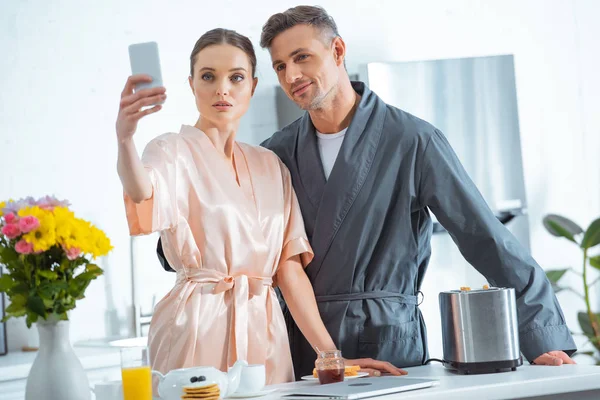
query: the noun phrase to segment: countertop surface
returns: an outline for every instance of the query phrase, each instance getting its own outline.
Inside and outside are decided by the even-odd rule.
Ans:
[[[31,352],[14,351],[0,357],[0,382],[26,378],[37,354],[37,351]],[[75,353],[81,362],[85,370],[120,366],[120,354],[118,348],[110,348],[74,347]]]
[[[494,400],[522,398],[549,395],[557,395],[585,391],[595,393],[600,400],[600,366],[584,365],[564,365],[559,367],[523,365],[515,371],[489,374],[460,375],[437,364],[406,368],[409,373],[407,378],[429,378],[440,382],[433,387],[378,397],[378,399],[416,399],[423,400],[443,398],[445,400],[479,399]],[[0,358],[0,382],[26,378],[37,352],[14,352]],[[118,367],[120,363],[119,348],[101,348],[75,347],[74,349],[86,370],[101,368]],[[256,399],[266,400],[279,399],[295,389],[319,384],[313,381],[303,381],[271,386],[278,391]]]
[[[379,399],[417,399],[421,400],[438,399],[450,400],[475,399],[495,400],[520,398],[549,395],[556,395],[584,391],[597,391],[597,398],[600,399],[600,367],[589,365],[564,365],[559,367],[524,365],[520,367],[515,371],[498,373],[473,375],[459,375],[438,364],[406,368],[409,373],[407,378],[425,378],[438,380],[439,384],[433,387],[377,397]],[[298,382],[294,383],[271,386],[278,389],[274,394],[260,398],[265,400],[279,398],[297,388],[319,384],[315,382]]]

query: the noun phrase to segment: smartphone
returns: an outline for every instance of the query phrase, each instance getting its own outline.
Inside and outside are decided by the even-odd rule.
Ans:
[[[157,42],[147,42],[143,43],[138,43],[129,45],[129,55],[132,75],[139,74],[146,74],[152,77],[152,82],[145,82],[137,84],[134,90],[137,91],[148,88],[163,86],[163,84],[158,47]],[[163,101],[153,104],[153,105],[165,103]]]

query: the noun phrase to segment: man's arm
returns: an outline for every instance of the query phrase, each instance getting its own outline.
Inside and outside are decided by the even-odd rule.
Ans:
[[[429,207],[449,233],[467,261],[472,265],[495,286],[510,287],[515,289],[517,301],[520,343],[522,352],[529,361],[544,361],[553,356],[545,353],[560,350],[570,355],[576,351],[576,347],[565,321],[561,308],[543,270],[520,243],[497,219],[464,169],[450,145],[442,133],[436,130],[430,138],[417,164],[417,177],[420,205]]]
[[[163,251],[161,238],[159,237],[157,244],[157,256],[164,270],[168,272],[175,272],[175,271],[170,265],[165,256]]]

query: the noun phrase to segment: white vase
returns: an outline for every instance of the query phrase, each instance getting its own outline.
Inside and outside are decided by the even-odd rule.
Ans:
[[[25,400],[91,400],[91,393],[88,379],[81,363],[74,352],[69,339],[69,321],[50,321],[38,320],[37,325],[40,347],[27,379]]]

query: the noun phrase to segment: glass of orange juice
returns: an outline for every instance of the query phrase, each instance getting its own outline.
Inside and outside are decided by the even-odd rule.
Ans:
[[[149,362],[147,347],[129,347],[121,349],[121,365],[122,381],[124,400],[152,400],[152,391],[151,368]]]

